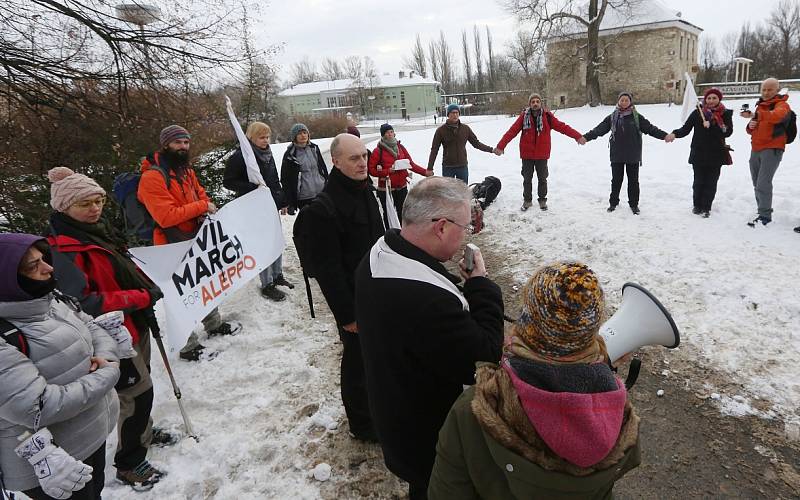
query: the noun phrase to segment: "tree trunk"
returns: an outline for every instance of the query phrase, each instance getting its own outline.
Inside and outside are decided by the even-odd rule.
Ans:
[[[587,100],[592,108],[601,104],[601,92],[598,67],[600,63],[599,58],[599,31],[601,19],[598,18],[598,0],[590,0],[588,16],[590,22],[587,31],[586,82]]]

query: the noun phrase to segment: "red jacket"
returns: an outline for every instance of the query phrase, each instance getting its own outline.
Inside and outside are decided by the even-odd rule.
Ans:
[[[523,131],[524,110],[514,123],[497,144],[497,148],[504,150],[508,143],[522,130],[522,135],[520,139],[520,159],[533,160],[549,159],[551,150],[551,128],[576,140],[583,135],[566,124],[558,120],[550,111],[545,109],[542,119],[542,131],[538,135],[533,124],[531,128]]]
[[[378,190],[385,190],[385,181],[387,176],[390,177],[392,190],[403,189],[407,184],[407,178],[409,174],[407,170],[390,171],[390,170],[396,160],[390,151],[380,144],[374,149],[369,159],[368,164],[369,174],[378,178]],[[405,147],[398,140],[398,155],[397,159],[409,159],[413,171],[424,176],[428,171],[414,162]]]
[[[138,343],[140,335],[129,313],[150,307],[150,295],[146,289],[123,290],[117,282],[112,264],[108,257],[109,251],[94,244],[82,242],[70,236],[62,235],[50,235],[47,239],[53,250],[69,258],[83,275],[85,281],[71,277],[63,283],[59,283],[60,290],[79,299],[84,310],[94,316],[113,311],[120,310],[125,313],[125,325],[131,334],[134,344]]]
[[[194,169],[188,168],[182,182],[178,182],[174,170],[169,169],[170,181],[168,189],[162,174],[151,167],[151,158],[145,158],[142,163],[141,168],[142,173],[139,185],[137,197],[151,215],[157,226],[154,230],[153,239],[155,245],[173,243],[180,240],[171,241],[162,228],[176,228],[180,233],[193,236],[200,224],[202,216],[207,213],[210,199],[198,181]],[[159,153],[154,153],[152,161],[159,162]]]

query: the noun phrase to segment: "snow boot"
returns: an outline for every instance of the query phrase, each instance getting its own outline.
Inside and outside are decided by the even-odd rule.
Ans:
[[[286,287],[290,289],[294,289],[294,285],[286,280],[283,274],[279,274],[273,281],[273,284],[277,286],[282,286]]]
[[[286,299],[286,294],[282,291],[277,289],[275,281],[261,289],[261,295],[275,302],[280,302]]]
[[[232,322],[224,322],[218,327],[214,329],[207,332],[209,337],[220,336],[234,335],[238,333],[242,328],[241,323],[234,321]]]
[[[752,221],[748,222],[747,223],[748,226],[754,228],[760,225],[765,226],[767,226],[771,221],[771,219],[760,216],[755,217]]]
[[[630,206],[631,210],[634,215],[638,215],[640,214],[640,210],[639,210],[638,206]]]
[[[542,199],[538,200],[539,207],[542,211],[546,211],[548,209],[546,200]]]
[[[798,226],[793,229],[795,233],[800,233],[800,226]]]
[[[702,213],[701,209],[697,207],[693,207],[692,212],[693,214],[698,215]]]
[[[170,446],[178,442],[178,438],[175,434],[171,433],[164,429],[156,427],[153,427],[152,431],[151,446],[155,446],[159,447]]]
[[[617,205],[609,205],[608,209],[607,207],[607,212],[610,212],[608,213],[615,211]]]
[[[705,211],[702,213],[702,217],[705,218],[709,218],[710,216],[710,211]]]
[[[134,469],[130,470],[117,470],[116,479],[122,483],[131,486],[135,491],[140,492],[147,491],[153,488],[153,486],[163,478],[165,474],[161,471],[155,468],[145,460]]]
[[[524,201],[524,202],[521,208],[521,211],[526,211],[532,206],[532,202],[530,201]]]

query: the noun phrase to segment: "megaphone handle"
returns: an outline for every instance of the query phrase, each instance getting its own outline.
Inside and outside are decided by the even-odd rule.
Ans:
[[[637,380],[640,372],[641,366],[641,360],[637,358],[633,358],[630,363],[627,378],[626,376],[625,385],[626,389],[629,390],[633,387]]]

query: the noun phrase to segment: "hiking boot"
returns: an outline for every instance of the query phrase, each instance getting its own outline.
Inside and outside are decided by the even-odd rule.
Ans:
[[[609,205],[608,209],[607,207],[607,212],[610,212],[608,213],[615,211],[617,205]]]
[[[205,347],[201,344],[199,344],[190,350],[186,351],[180,351],[179,358],[188,361],[198,361],[203,353]]]
[[[747,225],[754,228],[760,225],[763,226],[767,226],[771,221],[771,219],[765,217],[759,216],[758,216],[748,223],[747,221]]]
[[[117,470],[116,479],[122,483],[130,486],[136,491],[140,492],[152,489],[154,485],[162,479],[165,474],[152,466],[146,459],[133,470]]]
[[[710,216],[710,211],[705,211],[702,213],[702,217],[705,218],[709,218]]]
[[[241,323],[234,321],[230,322],[224,322],[218,327],[212,330],[207,331],[208,337],[234,335],[238,333],[242,328]]]
[[[178,442],[178,438],[176,435],[169,432],[164,429],[156,427],[153,427],[152,432],[151,446],[156,446],[160,447],[173,445]]]
[[[630,206],[631,210],[634,215],[639,215],[640,213],[640,208],[639,210],[638,206]]]
[[[521,208],[521,211],[526,211],[532,206],[532,202],[530,201],[524,201],[524,202]]]
[[[795,233],[800,233],[800,226],[798,226],[793,229]]]
[[[276,289],[276,283],[274,282],[266,286],[261,289],[261,295],[271,300],[276,302],[280,302],[286,299],[286,295],[283,291]]]
[[[374,430],[371,429],[363,432],[355,433],[352,431],[348,431],[348,435],[352,438],[356,440],[368,443],[379,443],[379,440]]]
[[[548,209],[546,200],[541,199],[539,200],[538,201],[539,207],[542,211],[546,211]]]
[[[701,209],[697,207],[693,207],[692,212],[693,214],[698,215],[702,213]]]
[[[286,287],[290,289],[294,289],[294,285],[286,280],[283,274],[279,275],[273,280],[273,284],[277,286],[282,286]]]

